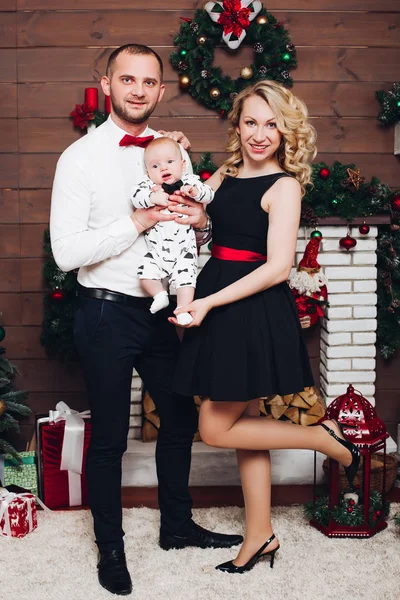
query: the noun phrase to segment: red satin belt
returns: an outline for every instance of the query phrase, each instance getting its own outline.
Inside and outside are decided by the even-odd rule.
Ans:
[[[215,258],[223,260],[232,261],[252,262],[259,261],[266,261],[268,258],[264,255],[255,252],[244,250],[235,249],[212,244],[211,255]]]

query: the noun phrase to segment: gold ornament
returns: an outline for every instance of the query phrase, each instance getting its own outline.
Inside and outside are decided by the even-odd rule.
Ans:
[[[207,41],[207,37],[203,34],[202,34],[197,37],[197,40],[196,40],[199,45],[204,45]]]
[[[261,15],[256,18],[256,23],[259,25],[263,25],[269,22],[266,16],[262,15]]]
[[[348,168],[347,171],[349,183],[350,181],[358,191],[360,184],[360,183],[364,181],[365,178],[361,176],[361,174],[360,169],[353,170],[353,169]]]
[[[186,75],[181,75],[179,78],[179,83],[181,88],[186,89],[190,86],[191,82],[190,78]]]
[[[249,78],[250,80],[253,75],[253,69],[252,71],[251,67],[243,67],[240,72],[241,79],[242,78],[248,80]]]
[[[6,412],[7,408],[7,407],[6,403],[2,400],[0,400],[0,417]]]
[[[210,89],[209,94],[212,99],[217,99],[220,97],[221,93],[219,89],[215,87],[214,87]]]

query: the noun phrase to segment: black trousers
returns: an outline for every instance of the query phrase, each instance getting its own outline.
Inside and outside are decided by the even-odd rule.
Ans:
[[[86,464],[90,506],[93,516],[96,541],[101,552],[123,547],[121,492],[122,457],[127,447],[127,437],[129,426],[132,371],[136,368],[154,402],[161,421],[156,450],[156,462],[158,481],[158,495],[161,514],[161,530],[170,533],[184,531],[191,519],[192,502],[188,488],[192,440],[197,427],[197,411],[192,398],[174,393],[172,389],[173,374],[180,343],[174,326],[166,320],[171,312],[171,307],[152,315],[147,307],[137,308],[109,301],[79,296],[75,318],[74,335],[84,373],[91,411],[92,433]]]

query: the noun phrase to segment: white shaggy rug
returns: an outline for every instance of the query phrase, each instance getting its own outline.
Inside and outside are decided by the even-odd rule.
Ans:
[[[274,568],[270,569],[268,562],[261,562],[250,572],[243,575],[232,575],[216,572],[214,565],[234,557],[236,549],[220,550],[204,550],[192,548],[165,552],[157,546],[159,517],[157,511],[145,508],[124,510],[124,523],[127,560],[134,584],[132,600],[390,600],[400,600],[400,532],[391,519],[386,530],[367,540],[347,539],[329,539],[308,525],[299,506],[272,509],[275,532],[280,537],[281,549],[277,555]],[[93,541],[90,511],[74,511],[47,513],[39,511],[39,529],[22,539],[0,538],[0,597],[5,600],[98,600],[115,598],[98,585],[96,570],[96,549]],[[213,508],[194,510],[196,522],[210,529],[228,533],[243,532],[243,508]],[[392,506],[391,515],[400,509],[398,504]]]

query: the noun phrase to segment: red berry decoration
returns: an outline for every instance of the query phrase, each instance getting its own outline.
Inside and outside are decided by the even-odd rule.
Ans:
[[[396,212],[400,212],[400,192],[397,192],[393,197],[391,201],[391,204],[392,210]]]
[[[344,249],[349,250],[357,245],[357,241],[348,234],[347,234],[345,238],[341,238],[339,242],[340,247]]]
[[[58,288],[56,288],[50,293],[50,297],[52,301],[56,303],[61,302],[65,299],[65,292],[62,290]]]
[[[367,224],[363,223],[363,224],[359,226],[359,230],[360,234],[365,235],[369,233],[370,229],[370,228]]]
[[[199,174],[200,178],[204,181],[208,179],[212,176],[213,173],[211,171],[207,170],[203,170],[199,172]]]
[[[319,172],[319,177],[324,180],[328,179],[330,175],[330,170],[327,168],[321,168]]]
[[[353,507],[349,506],[347,509],[347,511],[348,513],[352,513],[353,511]]]
[[[381,516],[381,511],[379,510],[377,510],[375,514],[376,514],[377,517]]]
[[[353,499],[350,499],[349,501],[349,505],[352,506],[354,506],[355,502]]]

